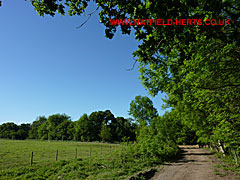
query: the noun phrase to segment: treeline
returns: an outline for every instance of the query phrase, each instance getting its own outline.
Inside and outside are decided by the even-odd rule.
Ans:
[[[65,114],[55,114],[48,117],[43,116],[39,116],[32,124],[25,124],[17,125],[13,123],[5,123],[0,126],[0,138],[16,139],[21,140],[28,139],[51,140],[64,140],[87,141],[95,141],[112,142],[131,141],[135,141],[135,132],[137,125],[130,120],[132,119],[126,119],[122,117],[114,117],[110,110],[104,111],[97,111],[92,113],[88,116],[87,114],[82,115],[78,120],[73,122],[70,117]]]

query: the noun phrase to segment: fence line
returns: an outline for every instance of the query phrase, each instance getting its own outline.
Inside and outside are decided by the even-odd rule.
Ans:
[[[108,147],[109,146],[101,146],[99,150],[99,148],[97,148],[97,152],[101,151],[100,152],[102,156],[103,153],[103,148],[105,148],[105,154],[106,152],[106,151]],[[91,144],[89,147],[89,156],[91,157],[93,154],[93,148]],[[59,151],[57,148],[55,156],[55,161],[57,162],[59,159]],[[30,161],[30,166],[33,166],[33,151],[31,152]],[[78,148],[75,148],[75,156],[74,156],[76,160],[78,157]],[[113,148],[110,144],[109,149],[109,151],[111,152],[113,151],[112,147]],[[113,164],[113,169],[114,167],[114,162],[112,162]],[[35,152],[35,158],[37,154]],[[123,149],[122,150],[123,152]]]

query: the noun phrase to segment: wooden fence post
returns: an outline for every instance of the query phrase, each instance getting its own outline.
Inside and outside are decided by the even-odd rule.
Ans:
[[[30,165],[31,166],[32,166],[33,160],[33,152],[31,152]]]
[[[56,162],[58,159],[58,150],[56,150]]]
[[[92,148],[90,144],[90,157],[92,153]]]
[[[76,147],[75,154],[75,159],[77,159],[77,149]]]

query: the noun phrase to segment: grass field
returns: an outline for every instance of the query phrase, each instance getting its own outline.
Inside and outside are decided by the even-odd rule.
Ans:
[[[65,141],[52,141],[22,140],[6,140],[0,139],[0,180],[54,180],[58,179],[65,180],[110,180],[133,179],[131,176],[137,172],[144,170],[154,165],[146,159],[143,159],[135,156],[132,145],[127,146],[125,145],[98,143],[89,143]],[[30,167],[30,162],[31,152],[33,152],[33,165]],[[58,160],[56,163],[56,150],[58,150]],[[77,160],[75,157],[76,147],[77,149]]]
[[[108,154],[118,148],[120,146],[115,144],[95,143],[72,142],[70,141],[49,141],[27,140],[0,140],[0,170],[9,168],[18,167],[30,166],[30,162],[31,152],[33,152],[33,166],[40,166],[55,162],[56,160],[56,152],[58,149],[58,161],[65,160],[70,160],[75,158],[76,149],[77,147],[77,158],[83,158],[91,156],[99,156]]]

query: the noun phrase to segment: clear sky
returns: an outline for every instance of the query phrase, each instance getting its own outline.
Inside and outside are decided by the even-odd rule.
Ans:
[[[134,38],[134,33],[130,36],[122,35],[118,32],[112,40],[110,40],[104,37],[104,26],[99,23],[98,13],[94,14],[88,22],[80,29],[76,29],[77,26],[84,22],[87,17],[73,17],[56,15],[54,18],[49,16],[41,17],[34,10],[29,1],[21,0],[12,0],[8,1],[3,1],[0,10],[0,124],[7,122],[13,122],[17,124],[33,122],[37,116],[43,115],[47,116],[57,113],[65,113],[73,118],[71,120],[77,120],[81,115],[85,113],[89,114],[94,111],[109,109],[116,116],[129,117],[128,112],[130,103],[136,95],[149,96],[153,101],[160,115],[165,111],[161,109],[163,94],[152,98],[150,96],[140,83],[137,63],[133,71],[125,71],[133,66],[132,52],[137,49],[138,43]],[[95,8],[94,6],[87,10],[91,11]]]

